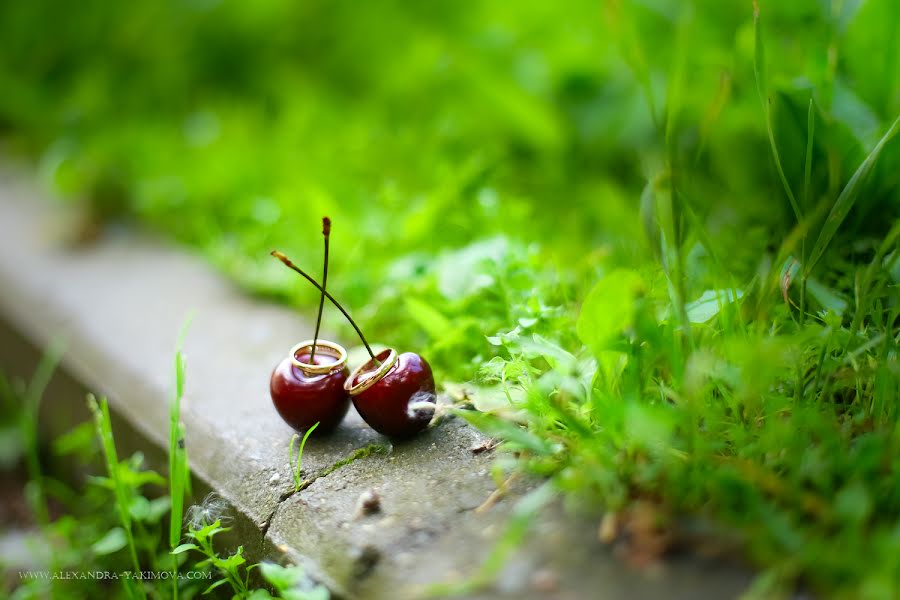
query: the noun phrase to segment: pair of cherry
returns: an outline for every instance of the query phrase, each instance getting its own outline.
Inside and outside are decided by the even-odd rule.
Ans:
[[[274,405],[283,419],[296,430],[303,431],[318,423],[317,431],[325,432],[334,429],[346,415],[351,401],[362,418],[379,433],[396,438],[409,438],[427,427],[435,411],[435,384],[430,366],[424,358],[413,352],[398,354],[393,348],[374,354],[361,331],[343,307],[326,291],[330,228],[330,221],[327,217],[323,219],[323,235],[326,242],[322,286],[279,251],[271,252],[281,262],[305,278],[321,291],[315,338],[296,344],[274,370],[270,380],[270,392]],[[326,297],[338,308],[354,328],[368,351],[370,358],[351,373],[347,366],[347,351],[338,344],[317,338]]]

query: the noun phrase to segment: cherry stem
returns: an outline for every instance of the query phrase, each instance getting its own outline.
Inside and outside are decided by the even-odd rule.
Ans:
[[[313,278],[304,271],[298,267],[285,255],[279,251],[273,250],[270,254],[281,261],[284,265],[301,275],[322,292],[322,293],[345,317],[354,329],[364,345],[368,353],[377,366],[381,364],[371,349],[363,334],[352,318],[336,299],[328,292]]]
[[[323,269],[322,292],[319,305],[313,343],[310,356],[310,363],[315,365],[315,355],[324,306],[325,296],[325,291],[327,286],[327,282],[329,259],[329,243],[331,224],[330,220],[327,216],[322,219],[323,228],[322,232],[324,240],[324,264]]]

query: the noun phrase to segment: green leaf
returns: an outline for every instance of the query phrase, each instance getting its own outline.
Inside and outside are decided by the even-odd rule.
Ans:
[[[493,386],[468,386],[466,395],[476,410],[480,412],[486,412],[512,420],[516,420],[515,415],[520,411],[516,406],[524,396],[524,390],[520,387],[503,386],[498,384]]]
[[[636,272],[628,270],[615,270],[599,281],[588,294],[582,306],[576,326],[576,332],[581,340],[595,355],[612,348],[614,342],[633,325],[636,299],[642,292],[644,287],[641,278]]]
[[[543,357],[554,370],[571,370],[577,362],[575,356],[550,340],[538,334],[534,334],[531,339],[523,338],[519,340],[518,345],[521,350],[530,358],[538,356]]]
[[[129,506],[129,512],[132,518],[139,521],[143,521],[148,516],[150,509],[150,501],[143,496],[138,495],[133,497]]]
[[[177,555],[190,550],[198,549],[198,545],[191,543],[185,543],[180,545],[179,545],[172,550],[169,554]]]
[[[89,420],[75,427],[66,433],[56,438],[53,442],[53,451],[57,456],[75,455],[73,454],[85,455],[94,449],[94,430],[93,425]]]
[[[111,529],[99,540],[92,544],[91,548],[94,553],[99,556],[111,554],[118,551],[126,546],[127,542],[127,538],[123,528],[118,526]]]
[[[892,125],[861,164],[841,192],[824,223],[810,256],[807,266],[807,273],[811,272],[822,256],[843,222],[846,218],[859,196],[864,183],[872,171],[882,151],[886,145],[900,130],[900,117],[896,118]]]
[[[227,579],[220,579],[214,583],[204,590],[203,595],[208,594],[215,589],[229,582]]]
[[[499,332],[493,336],[485,336],[488,343],[494,346],[498,346],[511,345],[519,339],[521,332],[521,327],[518,325],[511,330],[506,332]]]
[[[834,120],[845,125],[859,143],[862,148],[871,147],[877,140],[877,136],[881,123],[872,108],[865,103],[852,89],[838,79],[834,81],[831,114]]]
[[[271,563],[260,563],[259,567],[264,578],[270,584],[279,592],[279,597],[289,600],[328,600],[329,592],[324,586],[318,585],[313,582],[302,567],[298,565],[285,567]]]
[[[217,564],[221,568],[232,572],[236,572],[237,568],[247,562],[246,561],[242,554],[242,547],[239,547],[235,553],[223,559],[220,559]]]
[[[296,579],[294,574],[288,568],[272,563],[264,562],[259,564],[259,568],[264,578],[278,591],[282,591],[292,586]]]
[[[837,315],[843,315],[847,308],[847,302],[839,297],[833,290],[823,284],[814,277],[809,277],[807,281],[807,291],[822,307]]]
[[[111,478],[102,476],[90,476],[90,474],[87,478],[87,482],[92,485],[105,489],[114,490],[114,484]]]
[[[216,521],[203,527],[197,531],[193,529],[186,534],[190,537],[201,541],[212,537],[218,533],[223,531],[227,531],[228,529],[221,526],[221,520],[216,520]]]
[[[685,308],[689,319],[691,323],[706,323],[717,315],[721,310],[725,304],[731,303],[741,299],[744,295],[742,290],[719,289],[717,290],[707,290],[696,300],[687,304]]]
[[[147,514],[146,514],[143,521],[150,523],[158,523],[165,514],[169,511],[171,505],[169,496],[161,496],[150,501]]]
[[[162,487],[166,486],[166,479],[154,471],[150,470],[141,470],[139,464],[130,460],[121,462],[119,466],[119,477],[123,485],[127,488],[136,490],[146,485],[154,485]]]

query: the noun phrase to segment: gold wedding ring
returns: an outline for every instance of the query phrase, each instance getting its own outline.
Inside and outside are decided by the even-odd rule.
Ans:
[[[382,361],[380,366],[375,370],[365,374],[362,381],[357,382],[363,371],[372,361],[371,359],[357,367],[351,374],[344,383],[344,389],[352,396],[359,395],[370,388],[384,378],[397,362],[398,358],[397,352],[393,349],[389,349],[387,357]]]
[[[292,363],[306,374],[328,374],[335,371],[343,369],[347,360],[347,352],[341,345],[325,340],[320,339],[316,341],[312,340],[306,340],[297,344],[291,349],[290,356]],[[302,351],[307,349],[311,352],[315,343],[316,353],[330,357],[335,359],[335,362],[320,365],[302,362],[296,357]]]

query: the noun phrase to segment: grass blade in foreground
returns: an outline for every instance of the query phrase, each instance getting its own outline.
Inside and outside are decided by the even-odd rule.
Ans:
[[[289,451],[289,466],[293,476],[295,487],[295,492],[299,491],[302,485],[301,476],[302,458],[305,445],[309,437],[318,426],[320,422],[316,422],[313,426],[308,429],[300,441],[295,468],[294,453],[295,442],[300,437],[295,433],[290,440]]]
[[[21,428],[23,433],[26,452],[26,465],[29,478],[27,498],[39,525],[46,527],[49,523],[49,513],[44,492],[43,479],[38,452],[38,417],[41,400],[64,351],[64,343],[58,340],[53,342],[42,357],[28,386],[25,393],[25,407],[22,413],[22,421]]]
[[[775,164],[779,177],[798,222],[802,220],[802,212],[786,176],[783,168],[774,134],[772,119],[772,100],[768,90],[768,84],[766,72],[764,44],[761,29],[758,1],[754,0],[753,5],[754,46],[754,72],[756,79],[758,93],[765,113],[768,139]]]
[[[140,565],[134,540],[126,490],[120,476],[118,459],[113,436],[107,398],[103,397],[99,401],[90,393],[88,399],[88,405],[94,417],[96,431],[101,444],[107,469],[112,485],[116,501],[116,507],[125,535],[134,572],[140,572]],[[141,583],[132,583],[133,580],[126,578],[124,581],[126,590],[131,598],[147,598]]]
[[[181,350],[191,319],[187,319],[179,335],[176,349],[174,366],[175,386],[170,406],[169,455],[169,490],[171,505],[169,535],[169,544],[171,549],[175,549],[181,541],[184,500],[186,493],[189,493],[190,477],[189,462],[185,445],[185,435],[184,426],[181,420],[181,402],[184,395],[185,361]],[[173,598],[178,599],[178,588],[177,577],[173,577]],[[178,559],[173,554],[173,566],[176,576],[178,568]]]
[[[900,130],[900,115],[894,121],[892,125],[861,164],[843,189],[826,219],[806,266],[806,273],[811,272],[821,258],[840,226],[846,218],[859,196],[863,184],[873,169],[884,147]]]

